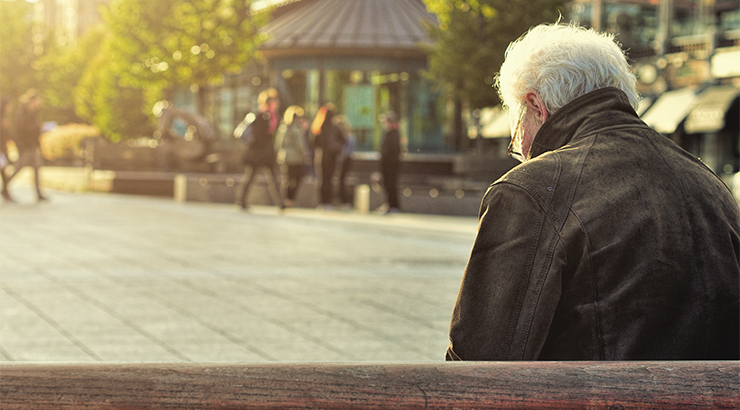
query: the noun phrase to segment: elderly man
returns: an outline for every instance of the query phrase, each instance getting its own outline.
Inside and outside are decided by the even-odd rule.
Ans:
[[[524,161],[489,187],[481,204],[478,231],[452,316],[447,360],[688,360],[739,359],[740,212],[727,186],[702,163],[641,121],[634,110],[638,103],[634,77],[624,55],[611,36],[571,25],[539,25],[510,45],[497,80],[500,95],[513,118],[511,153]]]

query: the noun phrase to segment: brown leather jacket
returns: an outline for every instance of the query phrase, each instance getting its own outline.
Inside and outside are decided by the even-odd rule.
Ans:
[[[658,360],[739,359],[740,211],[728,188],[698,160],[639,120],[623,92],[609,87],[582,96],[551,115],[537,134],[532,148],[533,159],[514,168],[490,187],[481,204],[478,235],[466,268],[451,323],[447,360]]]

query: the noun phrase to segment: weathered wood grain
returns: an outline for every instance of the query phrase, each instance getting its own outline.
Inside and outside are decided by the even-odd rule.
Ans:
[[[191,408],[195,409],[278,408],[364,409],[479,408],[594,408],[611,409],[646,408],[740,408],[740,361],[705,362],[477,362],[418,364],[384,363],[217,364],[213,363],[185,364],[164,363],[146,364],[0,364],[0,408],[5,409],[62,409],[66,408],[129,409]]]

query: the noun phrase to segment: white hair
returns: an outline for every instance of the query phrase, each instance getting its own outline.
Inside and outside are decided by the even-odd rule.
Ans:
[[[633,108],[637,109],[639,97],[636,87],[636,78],[627,61],[624,53],[611,34],[603,33],[577,26],[556,23],[536,26],[508,46],[505,56],[505,60],[495,82],[502,101],[514,115],[520,111],[527,92],[534,92],[541,97],[549,113],[553,113],[574,99],[595,90],[607,87],[616,87],[626,93]]]

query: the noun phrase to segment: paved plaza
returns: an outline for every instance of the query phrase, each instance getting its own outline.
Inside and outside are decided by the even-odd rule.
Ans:
[[[476,230],[477,218],[402,214],[378,215],[290,208],[281,214],[274,207],[253,207],[246,213],[224,204],[178,203],[166,198],[48,191],[51,201],[37,204],[29,186],[10,186],[18,203],[0,203],[0,361],[87,362],[264,362],[443,361],[451,312]]]

